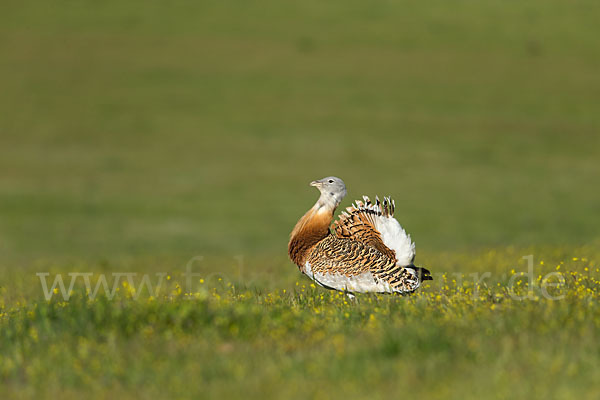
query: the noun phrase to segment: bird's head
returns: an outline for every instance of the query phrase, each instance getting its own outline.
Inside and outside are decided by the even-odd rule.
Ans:
[[[315,187],[322,193],[317,204],[321,207],[326,206],[336,208],[345,196],[347,194],[345,185],[342,179],[332,176],[311,182],[310,185]]]

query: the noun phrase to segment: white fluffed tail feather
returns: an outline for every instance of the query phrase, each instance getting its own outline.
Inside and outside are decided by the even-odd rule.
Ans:
[[[414,259],[415,255],[415,246],[410,237],[395,218],[391,216],[377,216],[374,218],[375,222],[375,227],[381,235],[383,243],[389,248],[394,251],[398,265],[403,266],[410,265]]]

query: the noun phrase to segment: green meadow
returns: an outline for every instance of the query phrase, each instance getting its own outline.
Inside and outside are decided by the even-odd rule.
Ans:
[[[599,398],[600,362],[600,111],[600,3],[593,1],[371,1],[157,1],[3,1],[0,13],[0,398],[40,398],[312,398],[589,399]],[[287,258],[287,238],[297,219],[317,200],[318,192],[307,183],[330,174],[343,178],[349,190],[342,208],[363,195],[389,195],[396,200],[396,217],[417,243],[417,264],[432,270],[434,281],[412,296],[360,295],[355,299],[314,287]],[[65,290],[54,279],[62,276]]]

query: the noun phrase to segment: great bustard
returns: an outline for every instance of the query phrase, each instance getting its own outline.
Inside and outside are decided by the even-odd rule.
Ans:
[[[377,197],[374,204],[367,196],[363,197],[364,201],[357,201],[335,221],[332,232],[330,228],[335,210],[346,194],[345,183],[338,177],[327,177],[310,183],[322,193],[317,202],[297,223],[291,234],[288,249],[290,258],[304,274],[325,288],[349,292],[410,293],[419,288],[423,280],[432,280],[430,273],[427,269],[414,266],[415,246],[410,237],[393,216],[395,205],[393,200],[385,197],[382,203]]]

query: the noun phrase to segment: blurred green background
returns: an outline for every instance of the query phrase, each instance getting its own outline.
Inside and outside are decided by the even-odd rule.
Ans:
[[[7,398],[322,398],[399,397],[459,399],[477,398],[598,398],[598,286],[600,235],[600,3],[596,0],[560,0],[305,1],[1,0],[0,11],[0,397]],[[314,288],[287,258],[288,235],[298,218],[317,200],[318,192],[307,183],[330,174],[344,178],[349,190],[343,207],[362,195],[389,195],[396,199],[397,217],[417,243],[417,262],[434,272],[433,285],[408,298],[359,296],[357,302]],[[45,302],[36,272],[55,274],[126,272],[169,272],[168,294],[147,301],[128,299],[125,285],[120,300],[87,301],[79,284],[80,300]],[[561,270],[569,279],[566,301],[503,301],[510,273],[526,271],[526,254],[532,254],[537,274]],[[481,298],[467,295],[456,272],[492,272]],[[206,258],[193,264],[199,298],[191,302],[182,291],[184,265],[196,255]]]
[[[35,260],[112,260],[121,257],[167,257],[184,260],[195,255],[273,259],[285,265],[287,236],[296,221],[318,198],[308,181],[332,174],[345,179],[350,193],[343,206],[362,195],[391,195],[396,199],[398,219],[415,238],[419,255],[511,245],[586,245],[599,243],[600,113],[600,4],[596,1],[454,1],[308,1],[296,2],[266,1],[29,1],[3,0],[0,21],[0,261],[7,266],[27,264]]]

